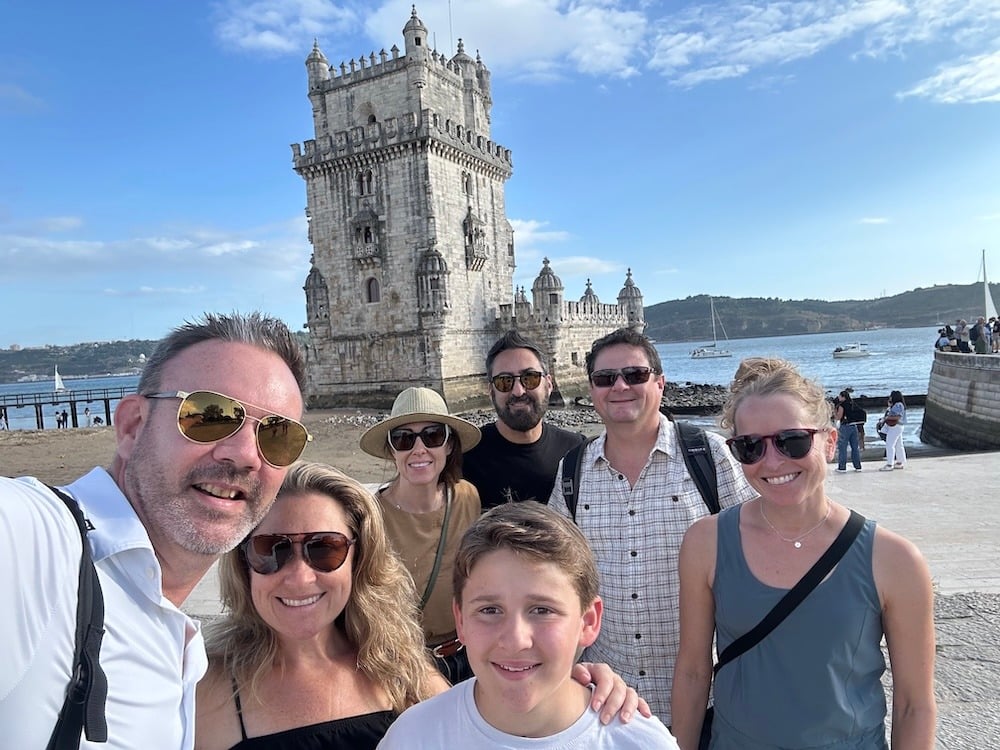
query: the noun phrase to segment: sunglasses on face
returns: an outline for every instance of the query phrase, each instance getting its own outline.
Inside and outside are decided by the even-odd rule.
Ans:
[[[628,386],[633,386],[646,383],[654,373],[652,368],[645,366],[630,366],[619,370],[611,369],[595,370],[590,377],[590,382],[594,387],[605,388],[613,387],[620,376]]]
[[[766,441],[770,440],[779,453],[791,459],[802,459],[811,451],[815,434],[827,430],[802,428],[785,430],[771,435],[742,435],[729,438],[726,442],[735,458],[742,464],[753,464],[763,459],[766,449]]]
[[[507,373],[501,373],[492,377],[490,381],[495,389],[500,392],[506,393],[512,391],[514,386],[515,380],[519,380],[523,388],[530,391],[536,389],[541,383],[544,373],[533,370],[526,370],[518,375]]]
[[[145,394],[146,398],[156,399],[181,398],[177,415],[178,428],[183,437],[195,443],[208,444],[220,441],[235,435],[248,419],[256,421],[256,443],[261,456],[270,466],[281,468],[291,465],[301,456],[307,442],[312,440],[304,425],[292,419],[277,415],[270,415],[260,418],[247,414],[249,405],[262,411],[266,410],[211,391],[174,391],[161,393]]]
[[[388,441],[391,448],[396,452],[413,450],[417,437],[420,438],[425,448],[438,448],[445,444],[450,434],[448,424],[435,423],[425,427],[418,432],[403,428],[391,430],[388,435]]]
[[[269,575],[277,572],[291,560],[294,546],[299,546],[303,560],[313,569],[327,574],[338,569],[345,563],[350,548],[356,541],[339,532],[311,532],[294,534],[263,534],[250,537],[242,546],[245,558],[250,568],[255,572],[262,575]]]

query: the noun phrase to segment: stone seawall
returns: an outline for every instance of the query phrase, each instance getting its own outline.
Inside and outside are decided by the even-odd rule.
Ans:
[[[936,446],[964,450],[990,450],[1000,448],[1000,356],[941,352],[935,352],[928,388],[928,392],[920,435],[922,441]]]

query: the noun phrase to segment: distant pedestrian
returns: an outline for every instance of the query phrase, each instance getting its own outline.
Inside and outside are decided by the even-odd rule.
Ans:
[[[63,425],[62,415],[57,409],[54,414],[56,421],[56,429],[62,429]]]
[[[63,429],[67,429],[69,425],[69,417],[68,412],[64,409],[61,414],[62,424]]]
[[[969,353],[971,352],[970,343],[970,332],[967,322],[963,319],[958,319],[955,331],[955,338],[957,339],[958,347],[960,352]]]
[[[89,407],[85,407],[83,414],[85,418],[85,423],[87,427],[92,427],[92,422],[91,413]]]
[[[990,352],[989,335],[986,330],[986,321],[984,316],[979,316],[976,322],[970,329],[970,340],[972,341],[975,353],[980,354],[986,354]]]
[[[992,327],[991,346],[992,353],[1000,353],[1000,317],[992,317],[989,321]]]
[[[6,407],[0,407],[0,429],[9,431],[9,427],[8,416]]]
[[[836,471],[843,473],[847,471],[846,464],[848,447],[850,447],[851,460],[855,471],[859,473],[862,469],[857,420],[856,407],[850,394],[852,389],[845,389],[838,394],[835,412],[835,419],[838,425],[837,443],[838,466]]]
[[[890,395],[887,409],[883,417],[886,447],[886,463],[879,471],[891,471],[895,469],[904,469],[906,462],[906,454],[902,438],[903,428],[906,422],[906,415],[905,402],[901,391],[893,390]]]

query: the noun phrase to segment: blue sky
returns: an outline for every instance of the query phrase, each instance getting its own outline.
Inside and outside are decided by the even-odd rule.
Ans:
[[[693,3],[611,0],[435,0],[416,4],[438,50],[452,55],[459,39],[493,71],[492,139],[514,150],[514,175],[507,185],[507,211],[515,230],[518,283],[529,287],[546,256],[574,299],[590,277],[602,301],[613,301],[630,266],[647,304],[697,294],[832,299],[871,298],[933,284],[975,282],[984,247],[992,280],[1000,280],[1000,6],[998,0],[821,0]],[[264,309],[299,329],[306,319],[302,285],[308,270],[304,182],[292,171],[290,144],[313,137],[304,63],[315,37],[332,64],[400,45],[410,2],[298,0],[8,3],[0,41],[0,347],[159,337],[171,327],[206,310]]]

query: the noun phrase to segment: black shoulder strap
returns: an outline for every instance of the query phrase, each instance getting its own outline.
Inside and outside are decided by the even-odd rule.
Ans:
[[[764,618],[752,629],[729,644],[719,656],[719,660],[714,669],[715,674],[727,663],[733,660],[758,644],[788,616],[828,574],[833,569],[853,543],[863,527],[866,519],[851,509],[849,520],[832,544],[794,587],[786,593]]]
[[[570,449],[562,460],[562,492],[571,516],[575,523],[578,498],[583,454],[587,446],[596,440],[596,436],[589,438]]]
[[[101,641],[103,637],[104,605],[99,579],[91,555],[87,534],[91,527],[74,498],[56,488],[49,487],[69,509],[80,530],[82,541],[82,551],[79,580],[75,648],[71,679],[67,689],[65,700],[46,750],[65,750],[79,748],[82,730],[86,728],[86,737],[91,742],[107,742],[108,737],[105,710],[108,686],[106,676],[99,663]]]
[[[695,483],[710,513],[715,514],[721,510],[718,492],[717,472],[711,448],[704,430],[688,423],[679,421],[674,423],[683,458],[689,474]]]

